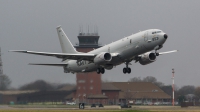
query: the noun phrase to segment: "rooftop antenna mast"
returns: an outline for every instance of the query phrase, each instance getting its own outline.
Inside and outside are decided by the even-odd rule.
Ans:
[[[3,65],[1,57],[2,56],[1,51],[1,47],[0,49],[0,76],[3,75]]]
[[[97,36],[98,34],[98,25],[97,27]]]
[[[81,32],[81,26],[79,24],[79,35]]]
[[[88,26],[88,35],[89,33],[89,24]]]

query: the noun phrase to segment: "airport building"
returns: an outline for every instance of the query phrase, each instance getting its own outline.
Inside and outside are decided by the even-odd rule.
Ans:
[[[72,94],[75,94],[73,95],[69,95],[72,96],[67,98],[69,99],[65,99],[70,101],[72,100],[86,103],[87,104],[100,104],[98,103],[107,104],[111,104],[109,105],[123,103],[130,101],[150,102],[158,102],[156,101],[163,102],[170,102],[171,100],[171,96],[167,94],[157,86],[154,84],[150,82],[110,82],[108,83],[102,83],[101,86],[101,94],[93,95],[92,96],[92,97],[89,95],[83,99],[79,99],[79,97],[76,97],[75,93],[77,93],[77,90],[74,89]],[[62,90],[67,90],[65,86]],[[76,88],[75,86],[74,88]]]
[[[139,101],[143,103],[144,102],[158,102],[156,101],[163,102],[169,102],[171,101],[171,97],[154,84],[150,82],[110,82],[108,83],[101,83],[101,93],[99,94],[90,95],[90,94],[83,98],[79,97],[77,97],[77,94],[79,90],[77,90],[77,84],[76,86],[68,85],[56,91],[40,91],[36,90],[28,91],[0,91],[0,104],[8,104],[11,102],[22,104],[33,103],[52,102],[52,104],[56,104],[56,102],[61,102],[72,101],[77,103],[82,102],[86,103],[87,104],[97,104],[101,103],[104,104],[113,105],[130,101],[134,101],[135,102]]]

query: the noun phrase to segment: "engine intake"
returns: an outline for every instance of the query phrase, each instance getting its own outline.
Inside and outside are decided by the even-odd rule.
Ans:
[[[112,58],[111,54],[110,53],[106,53],[102,56],[104,56],[104,60],[106,61],[110,61]]]
[[[155,61],[156,61],[156,57],[155,53],[148,52],[148,53],[143,54],[140,59],[139,62],[142,66],[143,65],[149,64]]]
[[[94,58],[94,63],[99,64],[103,64],[108,62],[112,60],[112,57],[110,53],[103,52],[99,54]]]

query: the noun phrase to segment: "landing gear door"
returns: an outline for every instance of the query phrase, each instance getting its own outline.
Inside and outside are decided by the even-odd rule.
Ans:
[[[147,42],[148,42],[148,31],[146,31],[144,35],[144,41]]]

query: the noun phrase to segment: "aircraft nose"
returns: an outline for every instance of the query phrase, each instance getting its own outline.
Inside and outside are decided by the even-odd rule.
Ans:
[[[166,34],[164,34],[164,38],[167,39],[168,37],[168,35]]]

